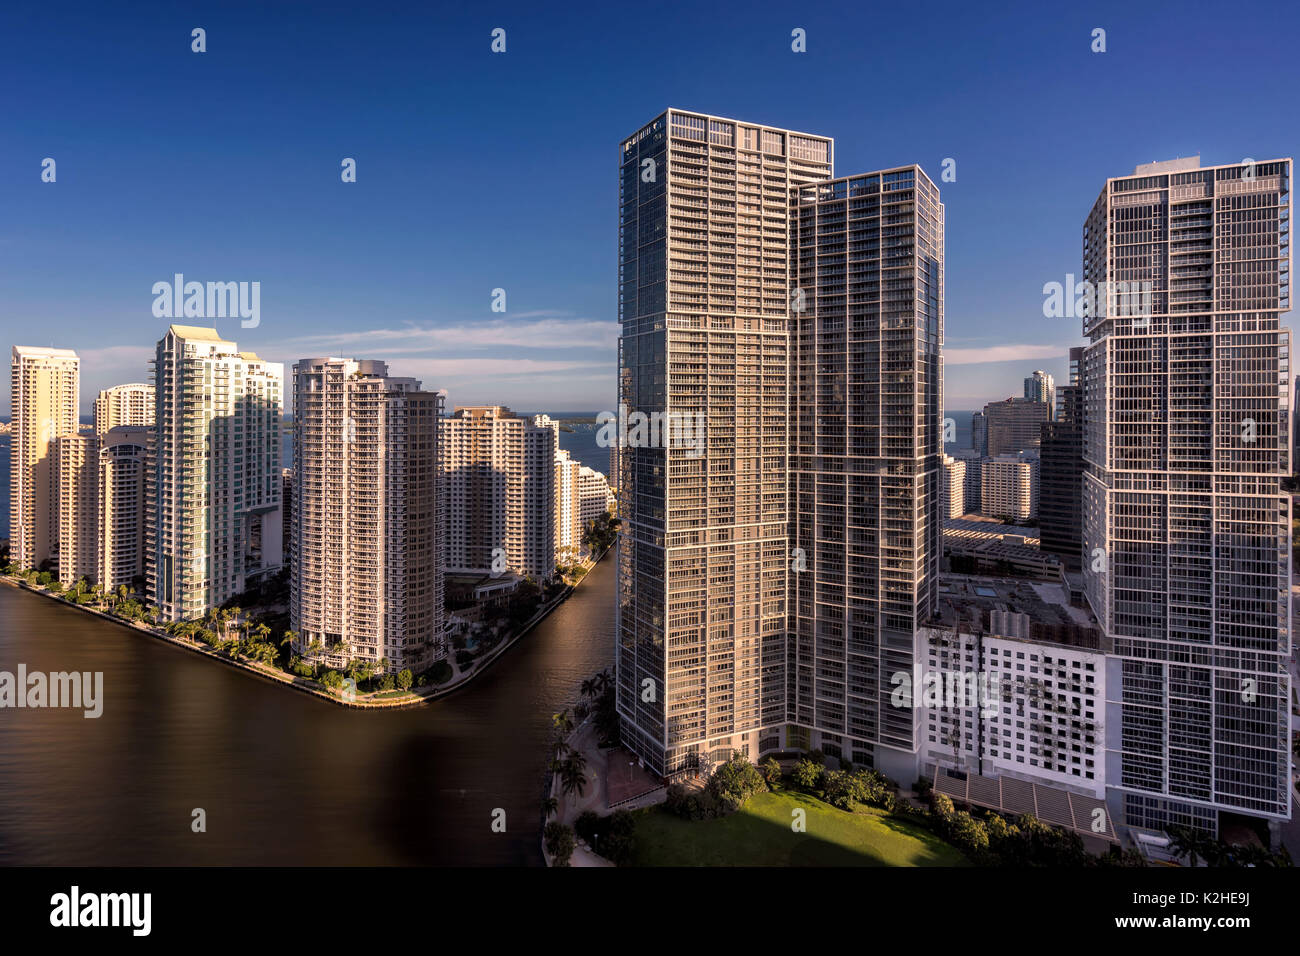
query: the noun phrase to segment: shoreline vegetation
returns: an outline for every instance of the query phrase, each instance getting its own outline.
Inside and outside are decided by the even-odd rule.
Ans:
[[[234,605],[212,611],[202,620],[155,625],[149,607],[129,595],[125,587],[109,592],[81,584],[66,590],[48,572],[26,571],[11,564],[0,571],[0,581],[12,587],[34,593],[165,643],[204,656],[253,675],[340,706],[364,709],[393,709],[419,706],[451,695],[485,671],[564,602],[609,551],[608,545],[587,561],[573,568],[549,591],[533,613],[522,620],[518,609],[503,619],[513,626],[489,644],[485,640],[463,669],[456,659],[466,652],[452,650],[450,637],[447,658],[419,677],[407,670],[378,676],[369,667],[354,665],[348,672],[312,666],[289,650],[294,633],[287,630],[288,612],[249,613]],[[276,620],[286,626],[278,646],[270,642]],[[534,584],[529,596],[544,595]]]

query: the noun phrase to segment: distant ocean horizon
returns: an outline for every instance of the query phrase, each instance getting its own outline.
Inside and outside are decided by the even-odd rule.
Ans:
[[[609,449],[597,443],[598,430],[595,421],[598,411],[552,411],[545,413],[558,420],[571,419],[578,420],[562,422],[559,438],[560,449],[568,451],[573,459],[606,475],[609,471]],[[11,434],[2,434],[0,438],[0,484],[3,488],[3,495],[0,499],[0,537],[8,538],[10,527],[10,508]],[[944,417],[954,421],[954,441],[945,445],[945,452],[951,454],[958,450],[972,447],[971,424],[972,410],[945,410]],[[282,467],[290,467],[292,454],[292,432],[284,431],[281,444]],[[90,416],[81,416],[82,423],[91,424]],[[520,412],[521,415],[532,415],[536,412]]]

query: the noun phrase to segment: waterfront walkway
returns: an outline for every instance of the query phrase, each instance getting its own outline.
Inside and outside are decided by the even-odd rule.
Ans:
[[[402,693],[379,691],[349,699],[340,691],[332,691],[315,680],[288,673],[278,668],[243,658],[233,658],[204,643],[168,633],[163,629],[142,621],[131,621],[95,607],[71,602],[44,587],[30,585],[16,577],[0,575],[0,582],[47,598],[68,607],[103,619],[282,685],[344,707],[388,709],[418,706],[446,697],[460,689],[489,667],[566,600],[588,575],[572,585],[568,585],[554,598],[540,608],[517,632],[474,661],[468,670],[461,670],[452,655],[447,656],[453,677],[441,684],[431,684]],[[590,567],[603,558],[603,553]]]

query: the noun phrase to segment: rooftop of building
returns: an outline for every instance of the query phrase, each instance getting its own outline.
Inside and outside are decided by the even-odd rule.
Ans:
[[[215,328],[210,328],[173,324],[168,329],[179,338],[215,342],[227,342],[217,332]]]
[[[14,345],[11,350],[14,356],[63,358],[76,359],[78,354],[73,350],[62,348]]]
[[[478,419],[511,419],[519,417],[509,407],[498,405],[467,405],[463,406],[454,406],[451,417]]]
[[[949,628],[958,627],[965,633],[975,633],[1097,650],[1101,648],[1102,635],[1095,618],[1087,608],[1071,605],[1066,588],[1060,583],[975,575],[940,574],[938,606],[931,624]],[[1006,627],[1007,621],[1015,621],[1016,627]]]
[[[1035,545],[1039,544],[1039,533],[1038,528],[1005,524],[995,518],[974,514],[968,514],[960,518],[945,518],[942,522],[942,533],[957,538],[982,539],[1000,539],[1010,536],[1024,539],[1023,543]]]

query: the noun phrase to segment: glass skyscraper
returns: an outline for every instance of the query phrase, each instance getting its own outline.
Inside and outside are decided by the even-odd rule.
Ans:
[[[1289,816],[1290,746],[1289,735],[1290,499],[1279,483],[1290,472],[1288,335],[1278,321],[1289,308],[1291,159],[1205,168],[1193,159],[1139,166],[1132,175],[1108,180],[1084,227],[1084,277],[1102,291],[1083,324],[1090,342],[1083,356],[1084,440],[1084,571],[1087,596],[1105,634],[1107,652],[1107,785],[1112,814],[1131,825],[1193,824],[1217,832],[1221,812],[1232,811],[1278,821]]]
[[[714,765],[738,749],[753,759],[770,749],[817,746],[850,759],[872,762],[880,745],[914,763],[914,712],[887,706],[893,673],[911,674],[916,627],[933,609],[939,528],[943,214],[936,187],[914,166],[832,181],[833,143],[827,138],[671,109],[627,139],[621,146],[619,400],[629,414],[666,414],[704,422],[704,440],[695,444],[630,440],[617,456],[620,518],[616,620],[617,697],[624,744],[664,776]]]

